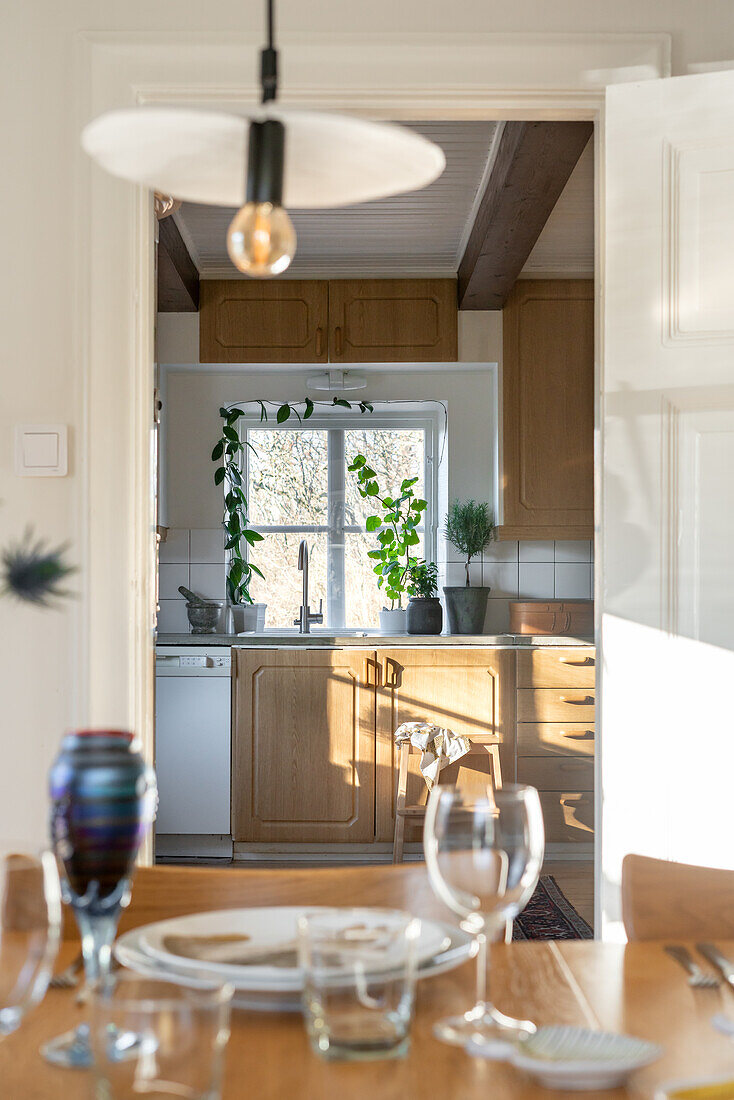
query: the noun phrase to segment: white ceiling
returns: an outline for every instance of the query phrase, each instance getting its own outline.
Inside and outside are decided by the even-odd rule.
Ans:
[[[476,202],[485,182],[498,124],[491,122],[432,121],[406,124],[443,147],[448,165],[441,177],[427,188],[404,195],[339,209],[290,211],[298,238],[297,252],[288,273],[290,277],[431,276],[454,276],[474,218]],[[535,277],[590,274],[593,270],[593,155],[590,145],[582,156],[537,243],[524,273]],[[195,263],[204,278],[238,278],[226,254],[226,231],[235,210],[185,203],[174,216]]]

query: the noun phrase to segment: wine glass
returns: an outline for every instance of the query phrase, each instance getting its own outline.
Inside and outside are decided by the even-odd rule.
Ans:
[[[66,735],[50,772],[51,832],[55,850],[62,873],[62,897],[72,908],[79,928],[86,981],[90,988],[109,974],[112,947],[122,909],[130,902],[130,881],[140,844],[153,820],[156,806],[156,784],[154,772],[141,758],[132,733],[116,730],[81,730]],[[88,1024],[80,1024],[73,1030],[47,1042],[42,1049],[43,1056],[53,1064],[66,1067],[90,1066],[92,1061]]]
[[[435,786],[429,798],[424,828],[424,848],[431,885],[436,895],[461,918],[460,925],[477,939],[477,1003],[462,1015],[441,1020],[433,1027],[437,1038],[454,1045],[481,1044],[492,1041],[520,1039],[536,1031],[532,1021],[514,1019],[499,1012],[488,998],[488,942],[498,937],[508,920],[513,918],[525,907],[537,884],[544,854],[544,826],[537,789],[527,786],[505,785],[478,799],[450,786]]]
[[[25,1013],[42,999],[48,986],[59,944],[61,920],[61,903],[59,879],[54,855],[49,851],[36,855],[23,854],[17,847],[3,844],[0,848],[0,1038],[18,1029]]]

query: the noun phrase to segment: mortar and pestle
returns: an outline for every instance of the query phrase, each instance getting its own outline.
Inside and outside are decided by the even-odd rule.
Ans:
[[[193,634],[216,634],[222,609],[224,605],[224,600],[218,601],[206,600],[182,585],[178,590],[187,600],[186,606],[188,619]]]

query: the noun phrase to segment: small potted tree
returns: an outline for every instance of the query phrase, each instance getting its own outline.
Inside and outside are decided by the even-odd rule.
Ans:
[[[436,563],[411,559],[408,568],[408,589],[409,599],[407,611],[407,632],[411,635],[437,635],[442,632],[443,614],[441,603],[437,596],[438,584]]]
[[[410,550],[421,541],[416,530],[427,504],[425,500],[415,497],[413,489],[419,477],[403,479],[398,496],[381,495],[376,472],[367,462],[365,456],[357,454],[347,469],[356,474],[358,491],[362,497],[380,506],[382,514],[369,515],[365,524],[367,532],[375,533],[380,547],[367,553],[375,563],[373,570],[377,577],[378,588],[383,588],[392,605],[380,611],[380,628],[383,633],[405,634],[407,630],[407,611],[402,605],[402,598],[408,588],[408,572],[411,561]]]
[[[471,500],[464,501],[454,500],[445,521],[444,536],[465,557],[466,584],[462,586],[448,586],[443,589],[446,600],[450,634],[479,634],[483,633],[489,587],[471,586],[469,566],[473,557],[481,552],[496,536],[496,526],[488,505]]]

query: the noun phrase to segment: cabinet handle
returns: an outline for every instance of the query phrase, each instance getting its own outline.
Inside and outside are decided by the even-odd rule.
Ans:
[[[400,686],[402,677],[403,667],[398,662],[391,658],[386,658],[384,664],[384,686],[390,688],[396,688]]]
[[[371,657],[367,657],[365,663],[365,685],[380,687],[381,685],[381,667],[378,661]],[[374,685],[372,685],[370,681],[371,680],[370,673],[372,669],[374,672]]]
[[[593,696],[587,695],[581,699],[571,699],[564,696],[560,696],[560,701],[572,705],[593,705],[595,701]]]
[[[587,667],[595,665],[595,658],[589,656],[580,660],[560,659],[560,663],[570,667]]]
[[[318,326],[315,334],[315,355],[320,358],[323,353],[323,330],[321,326]]]
[[[594,740],[595,734],[593,730],[586,730],[582,732],[577,732],[571,733],[561,729],[559,732],[562,737],[574,740]]]
[[[338,356],[342,355],[343,351],[343,345],[342,330],[341,326],[336,326],[335,331],[335,354]]]

